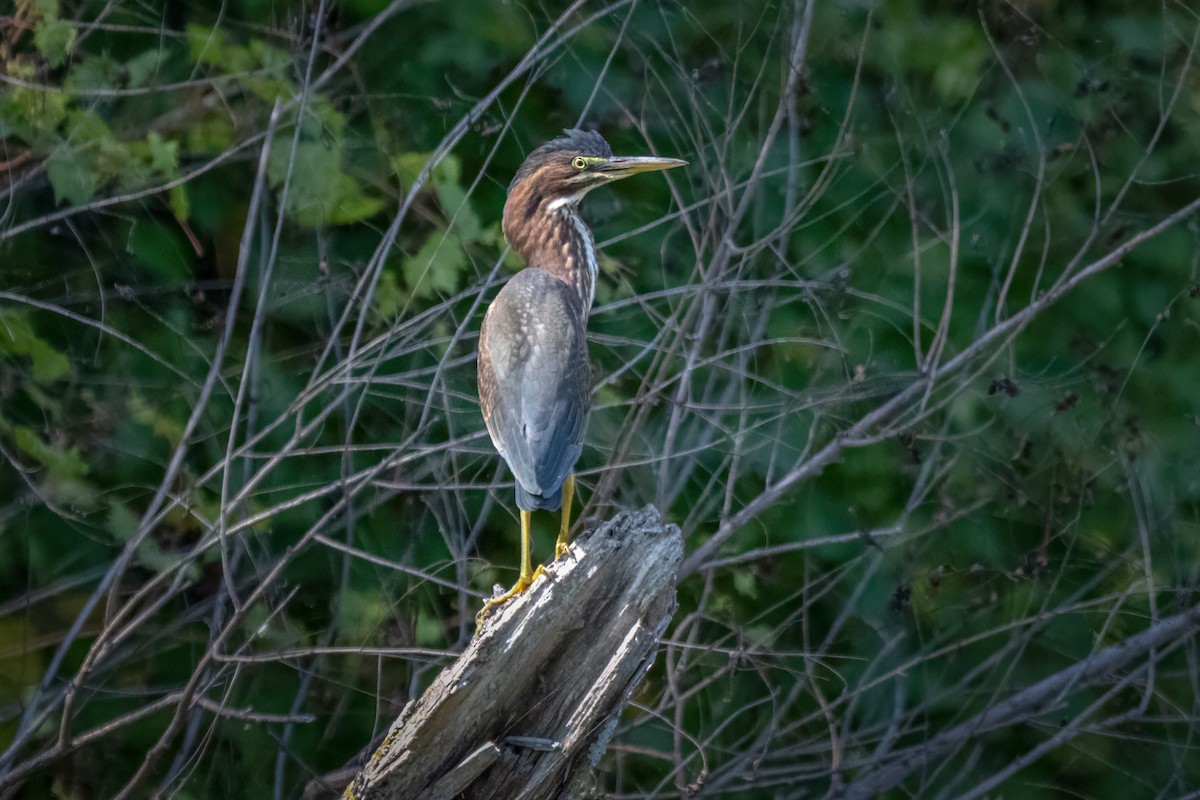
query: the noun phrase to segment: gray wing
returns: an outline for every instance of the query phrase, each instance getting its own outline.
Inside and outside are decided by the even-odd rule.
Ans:
[[[527,494],[542,497],[555,497],[580,455],[590,402],[590,374],[580,302],[571,287],[540,269],[525,269],[512,278],[489,307],[481,331],[478,368],[482,411],[493,442]]]

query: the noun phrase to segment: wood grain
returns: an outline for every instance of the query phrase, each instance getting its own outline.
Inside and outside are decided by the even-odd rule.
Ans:
[[[657,511],[649,506],[637,512],[622,512],[609,522],[580,536],[530,589],[490,615],[460,658],[444,670],[420,698],[406,707],[370,760],[342,795],[359,800],[407,800],[411,798],[491,800],[560,798],[575,775],[599,761],[626,702],[652,663],[660,637],[675,610],[675,583],[683,545],[677,527],[663,523]]]

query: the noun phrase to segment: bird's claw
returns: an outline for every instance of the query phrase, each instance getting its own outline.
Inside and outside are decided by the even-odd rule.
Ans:
[[[486,619],[493,609],[506,603],[513,598],[527,590],[535,581],[545,573],[544,567],[539,565],[530,576],[519,578],[515,585],[505,593],[487,600],[475,617],[477,627],[481,627]]]

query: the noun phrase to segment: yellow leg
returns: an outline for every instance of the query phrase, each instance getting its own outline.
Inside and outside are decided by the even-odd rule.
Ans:
[[[571,508],[575,484],[574,473],[570,473],[564,482],[562,490],[562,501],[560,533],[556,542],[555,557],[560,558],[568,552],[569,546],[569,532],[571,521]]]
[[[536,571],[532,568],[531,535],[531,512],[526,510],[520,510],[521,526],[521,565],[520,574],[517,582],[509,591],[498,597],[488,600],[477,614],[476,619],[477,626],[482,624],[487,615],[495,608],[523,592],[543,573],[543,569],[540,565]]]
[[[532,511],[520,510],[521,532],[521,563],[519,579],[517,585],[525,584],[517,593],[524,590],[532,580],[531,521]]]

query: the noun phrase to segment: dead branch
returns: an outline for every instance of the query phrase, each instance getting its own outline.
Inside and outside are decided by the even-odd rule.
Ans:
[[[683,548],[679,528],[664,524],[653,506],[637,512],[622,512],[607,524],[583,534],[571,547],[571,554],[548,566],[545,574],[526,592],[488,618],[459,660],[443,671],[419,700],[409,703],[371,759],[345,791],[343,798],[386,800],[409,798],[556,798],[564,792],[577,772],[597,763],[625,705],[652,662],[661,636],[675,609],[675,579]]]
[[[1086,659],[1014,694],[1006,700],[991,705],[972,719],[941,732],[919,746],[872,770],[868,770],[836,796],[845,800],[874,797],[896,786],[907,776],[944,756],[967,741],[1004,727],[1029,721],[1056,708],[1069,692],[1096,684],[1128,667],[1149,652],[1192,637],[1200,627],[1200,604],[1157,623],[1117,644],[1096,652]]]

